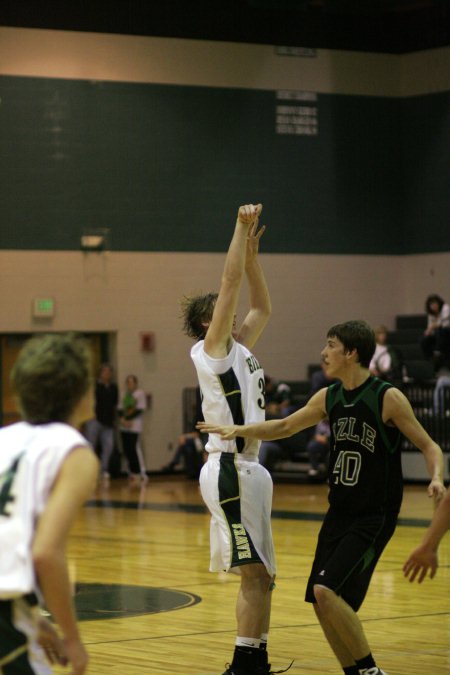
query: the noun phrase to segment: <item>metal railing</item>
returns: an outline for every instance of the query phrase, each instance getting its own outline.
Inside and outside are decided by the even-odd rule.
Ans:
[[[436,390],[435,384],[421,384],[412,382],[410,383],[405,383],[402,388],[403,392],[410,402],[416,417],[435,442],[439,444],[443,451],[450,451],[450,387],[446,386]],[[406,439],[403,440],[403,449],[408,450],[413,450],[414,446]]]

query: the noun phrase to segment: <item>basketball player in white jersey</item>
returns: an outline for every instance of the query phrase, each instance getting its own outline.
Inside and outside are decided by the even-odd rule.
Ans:
[[[271,302],[263,273],[258,260],[259,241],[265,228],[258,229],[258,220],[263,206],[249,204],[239,208],[237,221],[226,259],[219,292],[185,299],[183,309],[185,332],[197,341],[191,351],[201,390],[203,416],[209,422],[235,423],[239,420],[254,421],[265,420],[264,373],[251,351],[271,315]],[[241,584],[237,602],[237,634],[233,659],[224,675],[253,675],[271,673],[266,650],[270,618],[271,594],[276,570],[270,520],[273,484],[270,475],[258,462],[259,441],[239,439],[224,443],[218,435],[210,435],[206,447],[208,458],[201,471],[200,485],[203,498],[211,513],[211,571],[230,571],[240,574]],[[236,310],[244,275],[249,287],[250,309],[240,328],[236,329]]]
[[[88,656],[79,636],[73,604],[65,550],[68,534],[80,507],[94,490],[98,472],[98,459],[77,428],[93,415],[93,401],[90,354],[84,341],[73,334],[45,335],[31,339],[23,348],[12,371],[12,380],[23,421],[0,429],[0,672],[4,675],[44,675],[53,672],[49,663],[69,664],[73,675],[86,673]],[[40,616],[39,605],[47,608],[63,634],[61,640],[52,625]]]

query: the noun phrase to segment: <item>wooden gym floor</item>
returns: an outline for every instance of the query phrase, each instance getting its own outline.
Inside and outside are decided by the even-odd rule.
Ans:
[[[110,487],[100,487],[81,513],[71,536],[68,554],[73,577],[76,581],[76,598],[82,635],[90,654],[89,674],[94,675],[168,675],[221,675],[232,654],[235,634],[234,610],[239,580],[232,574],[209,574],[209,517],[203,506],[197,483],[175,476],[151,478],[144,488],[130,488],[125,479],[113,480]],[[401,567],[411,549],[418,544],[433,511],[424,486],[406,486],[400,524],[379,563],[365,602],[359,614],[378,664],[390,675],[425,675],[450,673],[449,534],[443,541],[440,550],[440,567],[434,580],[412,585],[404,579]],[[342,672],[323,636],[311,606],[302,601],[321,519],[326,509],[326,485],[275,484],[274,488],[273,529],[278,565],[277,588],[274,592],[269,648],[270,660],[275,671],[296,659],[288,675],[322,675]]]

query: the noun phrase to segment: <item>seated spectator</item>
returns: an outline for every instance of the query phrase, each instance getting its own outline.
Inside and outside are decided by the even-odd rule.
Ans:
[[[450,307],[438,294],[432,294],[427,297],[425,305],[428,319],[427,326],[421,341],[422,350],[425,358],[433,360],[436,371],[450,366]]]
[[[326,475],[328,460],[329,448],[330,428],[328,419],[324,419],[316,425],[313,436],[307,444],[306,449],[309,456],[310,464],[311,466],[308,472],[309,476],[314,478],[319,477],[325,479]]]
[[[401,387],[403,379],[402,365],[403,363],[402,357],[398,349],[387,344],[387,328],[383,325],[379,325],[374,330],[376,341],[376,349],[369,365],[369,369],[372,375]]]
[[[266,420],[281,418],[290,414],[293,410],[290,387],[286,383],[278,382],[265,374],[265,394]],[[288,454],[283,446],[283,439],[271,441],[262,441],[259,452],[259,462],[271,473],[280,459],[287,458]]]
[[[201,468],[204,462],[204,442],[207,438],[207,436],[198,432],[195,428],[197,422],[204,420],[201,404],[201,395],[200,388],[198,385],[195,391],[196,395],[193,413],[193,418],[188,425],[188,431],[184,433],[179,437],[175,453],[171,461],[160,470],[164,473],[173,473],[180,464],[189,479],[198,479]]]
[[[295,461],[302,460],[306,450],[306,446],[309,436],[309,431],[301,431],[290,437],[277,440],[266,441],[262,441],[259,453],[259,461],[271,474],[275,469],[277,464],[281,461]]]
[[[259,453],[259,461],[271,474],[275,468],[277,463],[283,460],[296,461],[299,455],[303,455],[307,450],[307,444],[310,437],[310,431],[306,430],[287,438],[261,442]],[[291,400],[291,392],[289,386],[284,383],[274,383],[272,379],[266,376],[266,420],[284,417],[292,413],[296,409]],[[310,396],[320,389],[336,381],[337,380],[327,377],[322,366],[321,369],[312,373]],[[325,454],[327,450],[320,452],[320,457]],[[323,463],[320,458],[319,464]]]
[[[266,468],[269,473],[272,473],[277,463],[283,458],[283,454],[279,440],[272,440],[270,441],[262,441],[260,446],[259,453],[259,463]]]
[[[272,417],[284,417],[292,413],[291,389],[286,383],[281,382],[277,382],[267,375],[265,375],[265,393],[266,419],[270,419]]]
[[[321,363],[320,368],[311,374],[311,388],[309,394],[309,399],[318,391],[323,388],[328,386],[333,383],[336,382],[336,378],[329,378],[326,373],[324,369],[324,365],[325,364]]]
[[[376,344],[375,351],[369,366],[369,369],[372,375],[379,377],[383,379],[387,379],[392,367],[392,359],[391,354],[387,345],[387,329],[384,325],[380,325],[374,329]]]
[[[186,476],[191,479],[198,479],[203,462],[204,446],[199,433],[195,431],[183,434],[179,437],[177,447],[173,458],[162,470],[163,473],[173,473],[178,465],[182,464]]]
[[[446,415],[448,409],[446,408],[444,396],[446,388],[450,390],[450,369],[446,370],[442,369],[437,379],[435,387],[433,394],[433,406],[435,415],[443,417]]]

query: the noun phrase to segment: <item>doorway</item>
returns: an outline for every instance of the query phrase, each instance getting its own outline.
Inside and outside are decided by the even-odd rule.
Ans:
[[[10,374],[21,349],[27,340],[32,337],[36,333],[12,333],[0,335],[0,370],[1,374],[0,383],[0,426],[5,426],[21,420],[17,407],[14,392],[10,379]],[[112,354],[114,354],[115,338],[115,334],[111,333],[82,333],[90,345],[93,357],[93,373],[95,377],[101,363],[107,361],[112,361]]]

